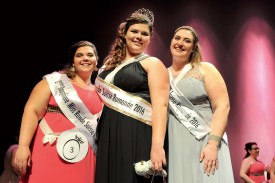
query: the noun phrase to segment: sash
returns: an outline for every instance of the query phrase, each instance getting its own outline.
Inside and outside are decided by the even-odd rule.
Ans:
[[[176,86],[176,85],[192,67],[190,63],[186,65],[185,66],[181,72],[175,80],[173,80],[173,77],[169,68],[168,67],[170,78],[170,84],[171,90],[170,88],[169,102],[169,106],[171,110],[175,116],[190,132],[190,133],[194,135],[197,140],[201,140],[204,137],[209,133],[211,129],[210,128],[201,114],[196,109],[194,106],[183,94]],[[226,133],[224,133],[223,139],[227,144],[227,137]]]
[[[89,143],[96,154],[97,146],[95,142],[96,138],[97,117],[90,113],[90,112],[83,103],[79,97],[76,91],[66,74],[62,74],[57,72],[54,72],[43,77],[47,79],[50,89],[56,101],[63,113],[76,127],[87,139]]]
[[[109,83],[113,83],[113,80],[115,75],[120,69],[129,64],[135,62],[140,61],[150,56],[144,53],[141,54],[136,56],[135,56],[131,58],[126,61],[125,61],[121,64],[116,67],[113,71],[106,76],[105,81]]]
[[[210,132],[210,128],[204,120],[203,117],[192,108],[192,104],[190,105],[191,102],[182,95],[181,94],[172,84],[171,87],[169,98],[169,103],[170,109],[178,120],[196,137],[196,139],[200,140]]]
[[[135,62],[140,61],[150,56],[146,55],[148,54],[143,53],[139,55],[134,57],[124,62],[120,65],[116,67],[113,71],[106,76],[105,80],[99,77],[97,77],[94,84],[100,97],[104,103],[104,104],[113,109],[121,113],[136,119],[146,124],[151,126],[151,119],[152,109],[151,104],[142,98],[134,95],[132,95],[121,89],[112,84],[115,75],[120,69],[129,64]]]
[[[95,81],[95,85],[98,93],[104,104],[113,109],[121,113],[136,119],[147,124],[151,126],[151,120],[152,108],[150,103],[143,99],[143,98],[132,95],[109,83],[108,83],[98,76]]]

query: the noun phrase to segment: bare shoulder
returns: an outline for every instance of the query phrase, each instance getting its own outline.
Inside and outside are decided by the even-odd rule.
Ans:
[[[205,62],[201,62],[200,67],[203,71],[205,71],[218,70],[216,68],[212,63],[204,61]]]
[[[140,62],[146,71],[148,72],[148,70],[161,69],[166,69],[166,68],[164,64],[159,58],[150,56],[151,57],[148,57]]]
[[[248,162],[250,160],[247,158],[245,158],[241,161],[244,162]]]
[[[210,63],[211,62],[207,62],[203,61],[205,62],[201,62],[200,67],[199,67],[202,74],[207,77],[208,76],[212,77],[213,76],[220,76],[220,72],[219,71],[214,64]]]
[[[157,63],[161,62],[162,64],[162,62],[159,58],[151,56],[150,56],[145,59],[143,60],[145,61],[153,63]]]
[[[254,162],[249,159],[251,158],[246,157],[248,158],[243,159],[242,163],[243,161],[243,164],[249,165],[249,166],[254,163]]]
[[[49,88],[49,85],[46,79],[43,79],[37,83],[36,87],[41,88]]]
[[[46,79],[43,79],[41,80],[37,83],[33,89],[32,93],[35,93],[33,92],[38,93],[36,92],[43,93],[48,93],[50,92],[50,88],[48,83]]]

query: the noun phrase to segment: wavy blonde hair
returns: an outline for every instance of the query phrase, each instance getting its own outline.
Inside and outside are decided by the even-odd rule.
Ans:
[[[175,36],[175,35],[178,31],[183,29],[191,31],[191,32],[193,36],[194,47],[193,51],[190,56],[189,61],[193,67],[195,63],[196,64],[200,64],[202,61],[202,57],[201,48],[200,48],[198,36],[194,28],[190,26],[182,26],[178,28],[175,31],[173,36]]]

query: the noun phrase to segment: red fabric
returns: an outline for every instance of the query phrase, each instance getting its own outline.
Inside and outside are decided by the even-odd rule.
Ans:
[[[96,157],[90,145],[89,146],[88,152],[84,159],[79,162],[75,163],[71,163],[67,162],[60,158],[56,149],[56,142],[52,145],[48,143],[44,145],[42,142],[44,135],[39,126],[35,135],[32,148],[32,165],[29,176],[23,177],[20,182],[22,183],[26,182],[31,183],[59,183],[63,182],[70,183],[94,183]],[[102,104],[100,99],[96,91],[92,91],[83,89],[74,85],[74,86],[77,91],[79,96],[89,110],[92,114],[96,114],[102,110]],[[59,113],[53,113],[47,112],[44,117],[53,131],[54,132],[62,132],[71,129],[75,127],[65,116]],[[57,106],[55,99],[51,96],[49,104]]]
[[[265,181],[264,173],[265,167],[265,166],[262,162],[258,161],[257,161],[251,165],[249,170],[248,175],[254,182],[255,180],[255,183],[261,183]],[[254,175],[258,175],[261,174],[261,176],[256,176]]]

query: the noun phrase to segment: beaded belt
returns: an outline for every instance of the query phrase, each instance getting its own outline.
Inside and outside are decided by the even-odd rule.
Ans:
[[[264,173],[251,173],[252,176],[264,176]]]
[[[48,105],[46,111],[48,112],[55,113],[59,113],[63,114],[63,113],[59,107],[58,106]]]

